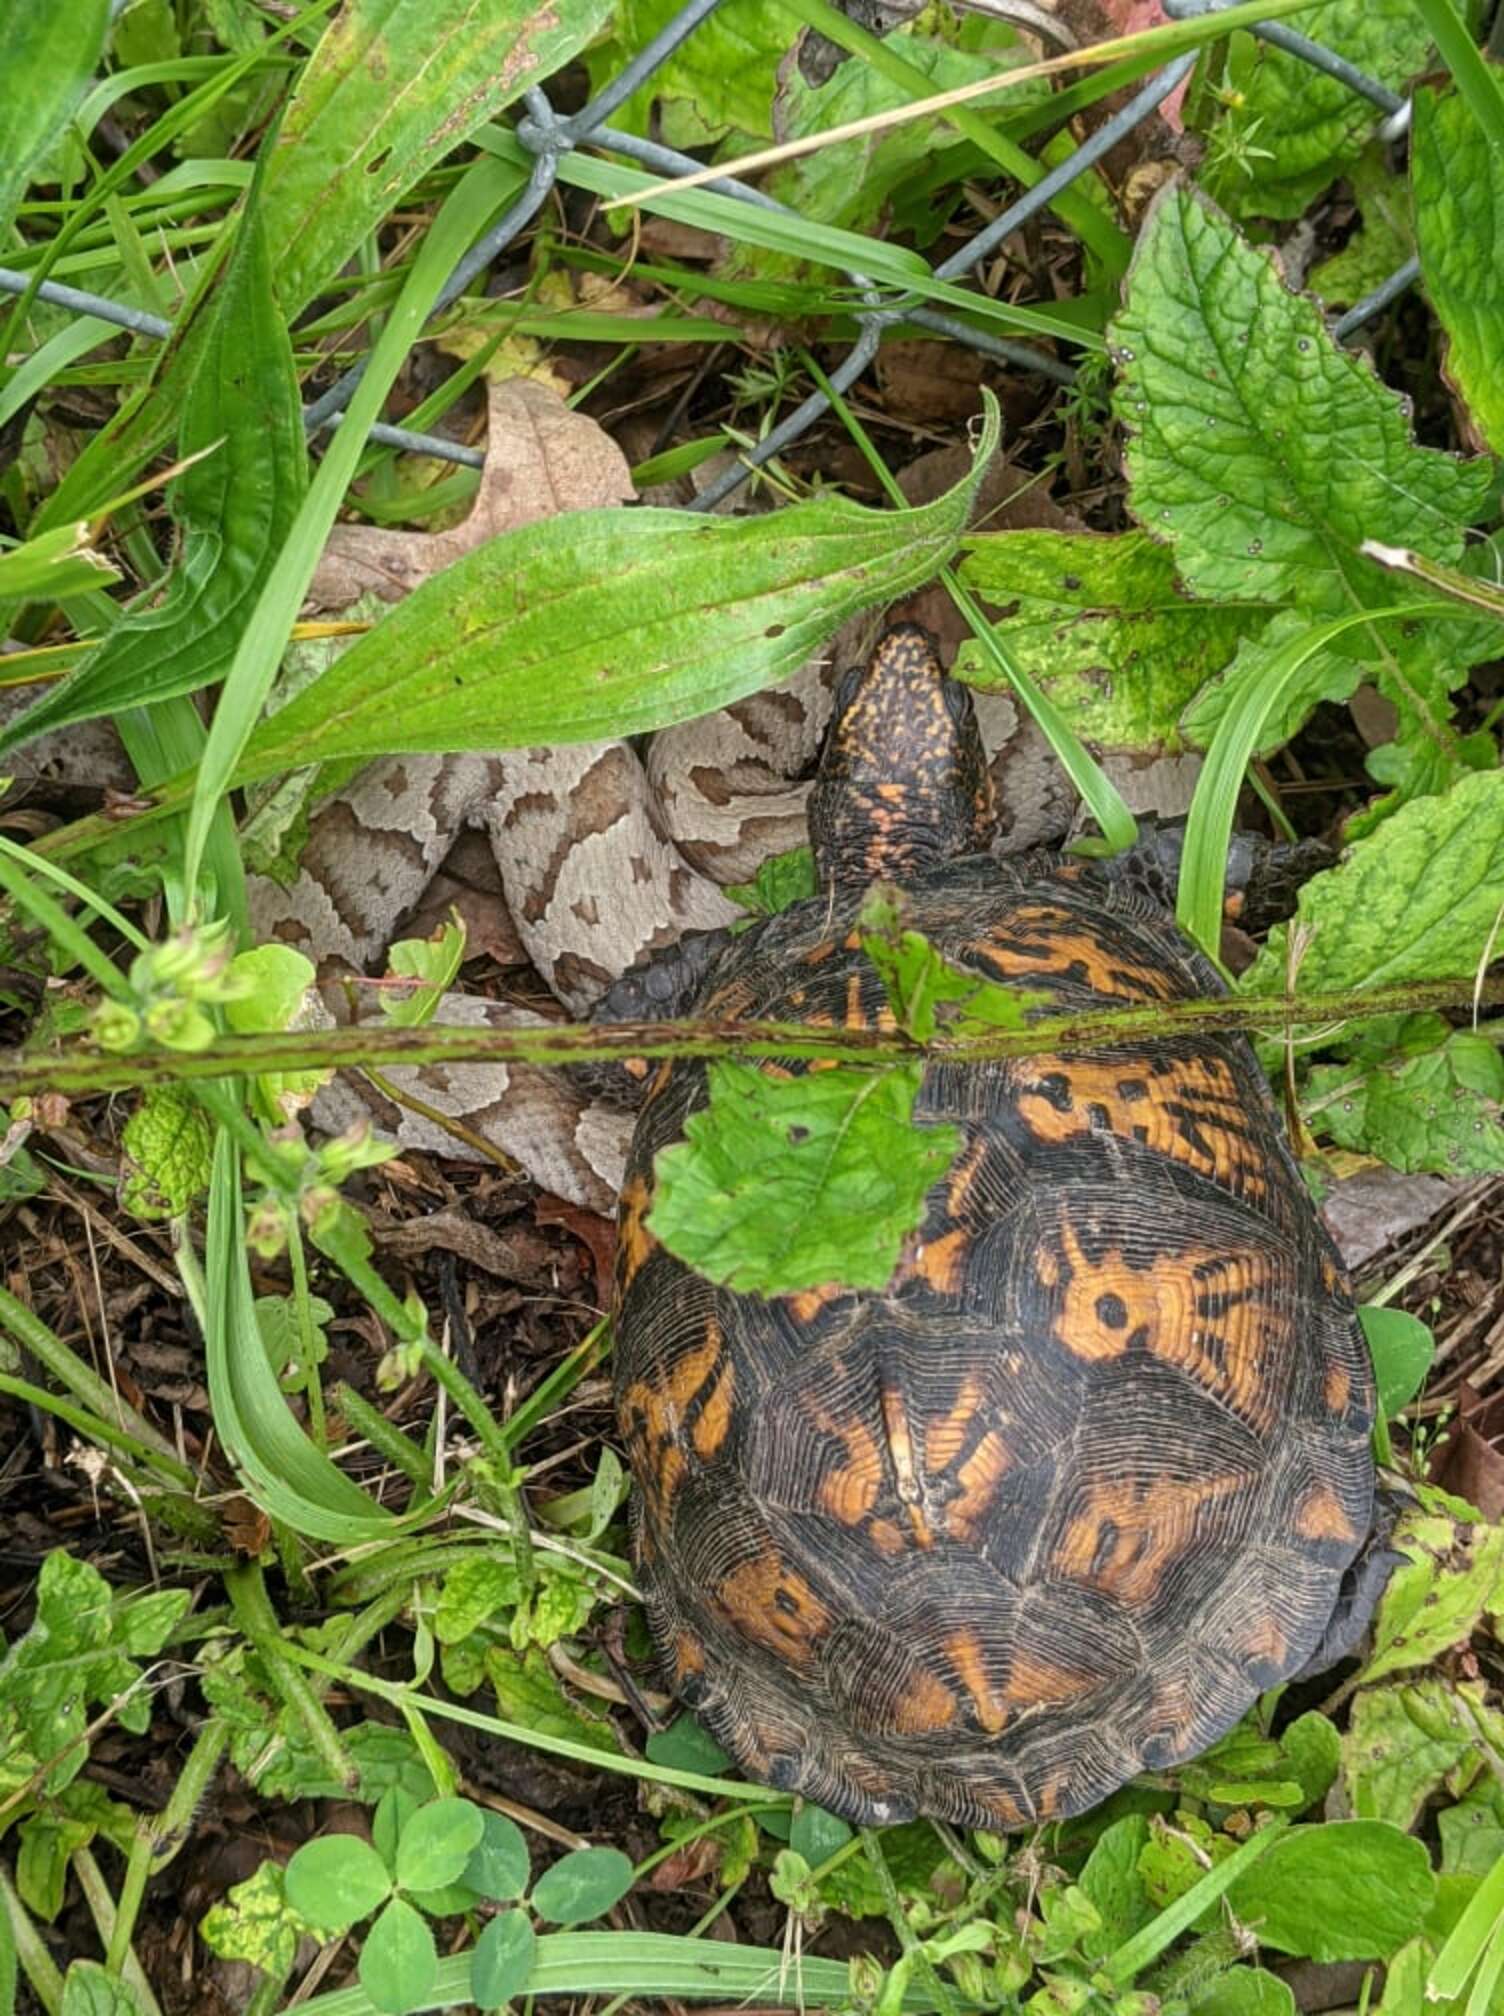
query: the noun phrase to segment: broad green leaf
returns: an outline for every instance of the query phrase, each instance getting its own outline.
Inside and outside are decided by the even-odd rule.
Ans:
[[[1140,1869],[1153,1892],[1145,1859],[1157,1841],[1177,1846],[1191,1863],[1191,1880],[1184,1889],[1178,1884],[1170,1902],[1107,1958],[1103,1969],[1114,1984],[1122,1988],[1171,1945],[1176,1938],[1213,1912],[1221,1899],[1285,1838],[1285,1823],[1277,1820],[1234,1847],[1228,1837],[1217,1833],[1195,1816],[1180,1814],[1174,1837],[1158,1817],[1151,1825],[1151,1840],[1140,1859]],[[1191,1853],[1190,1838],[1199,1833],[1206,1844],[1200,1857]]]
[[[790,1844],[794,1851],[802,1855],[812,1868],[816,1868],[832,1856],[852,1838],[852,1829],[847,1822],[817,1806],[802,1802],[793,1818],[790,1834]]]
[[[1191,1999],[1192,2016],[1296,2016],[1296,2001],[1293,1991],[1287,1983],[1266,1969],[1236,1965],[1214,1977],[1208,1985]]]
[[[359,1982],[383,2016],[406,2016],[406,2012],[424,2008],[438,1974],[438,1958],[433,1934],[426,1920],[406,1899],[395,1897],[388,1902],[365,1936],[358,1965]]]
[[[753,882],[727,886],[726,894],[749,912],[752,918],[771,916],[816,893],[817,885],[812,849],[806,844],[772,857],[761,865]],[[739,922],[734,928],[744,928]]]
[[[1443,797],[1422,798],[1400,808],[1379,829],[1358,843],[1338,866],[1314,877],[1302,887],[1295,920],[1277,927],[1240,985],[1254,995],[1284,990],[1289,932],[1299,931],[1305,944],[1297,979],[1301,991],[1346,990],[1414,979],[1472,975],[1494,931],[1504,884],[1504,771],[1468,774]]]
[[[1391,1674],[1425,1666],[1457,1645],[1466,1643],[1485,1611],[1498,1604],[1504,1584],[1504,1527],[1455,1520],[1442,1511],[1418,1511],[1405,1517],[1395,1536],[1395,1546],[1408,1557],[1390,1576],[1375,1620],[1373,1649],[1360,1677],[1365,1686]]]
[[[60,2016],[146,2016],[146,2008],[134,1987],[125,1979],[107,1973],[102,1965],[88,1960],[76,1960],[71,1964],[65,1977]]]
[[[1235,1915],[1256,1932],[1261,1945],[1320,1961],[1384,1959],[1422,1928],[1434,1898],[1435,1880],[1424,1845],[1398,1828],[1380,1821],[1352,1820],[1290,1829],[1252,1869],[1237,1877],[1228,1894]]]
[[[608,1720],[591,1718],[571,1705],[543,1651],[533,1646],[520,1656],[495,1647],[486,1657],[486,1672],[495,1693],[500,1717],[536,1734],[559,1739],[597,1751],[613,1752],[620,1749]]]
[[[1359,1311],[1365,1337],[1374,1365],[1379,1409],[1383,1418],[1392,1419],[1413,1400],[1422,1387],[1435,1355],[1435,1336],[1427,1325],[1407,1311],[1368,1305]]]
[[[285,1891],[288,1902],[306,1920],[340,1930],[347,1929],[376,1910],[390,1894],[392,1879],[376,1848],[359,1836],[330,1834],[305,1843],[291,1856],[285,1871]]]
[[[114,627],[77,670],[0,735],[1,750],[42,731],[196,690],[222,676],[295,513],[306,482],[306,460],[297,381],[261,223],[263,205],[253,200],[243,216],[202,337],[181,417],[179,448],[184,457],[210,450],[172,486],[172,510],[184,540],[164,597],[150,592]]]
[[[1439,1044],[1415,1054],[1407,1049],[1388,1057],[1365,1061],[1361,1053],[1353,1061],[1313,1069],[1306,1085],[1307,1118],[1342,1148],[1373,1155],[1396,1169],[1458,1175],[1490,1172],[1504,1168],[1504,1130],[1499,1117],[1504,1101],[1504,1059],[1484,1034],[1463,1030],[1447,1033]]]
[[[4,141],[0,148],[0,256],[9,245],[16,208],[50,148],[63,135],[103,54],[110,13],[109,0],[75,0],[67,6],[20,2],[0,10],[0,75],[5,79],[6,115]]]
[[[635,1875],[631,1860],[617,1848],[591,1847],[568,1852],[541,1875],[533,1887],[531,1903],[540,1917],[553,1923],[571,1925],[597,1918],[613,1907],[630,1889]]]
[[[669,1767],[704,1774],[716,1774],[724,1771],[731,1761],[728,1754],[703,1729],[690,1713],[681,1713],[667,1728],[649,1733],[645,1748],[650,1761]]]
[[[654,103],[660,107],[662,139],[678,148],[697,146],[734,131],[761,138],[771,138],[773,102],[778,68],[789,52],[790,24],[763,0],[723,0],[613,118],[629,131],[648,132]],[[599,90],[680,12],[681,0],[621,0],[612,11],[614,33],[592,55],[592,81]]]
[[[396,1880],[404,1889],[416,1891],[434,1890],[459,1881],[485,1830],[485,1814],[472,1801],[461,1798],[447,1798],[430,1802],[413,1813],[401,1830],[397,1843]]]
[[[525,1913],[515,1909],[497,1916],[484,1928],[474,1948],[472,1959],[471,1992],[475,2004],[484,2011],[497,2010],[523,1993],[533,1969],[537,1938]]]
[[[418,983],[407,991],[384,990],[379,997],[383,1015],[391,1026],[410,1027],[425,1026],[434,1016],[445,991],[452,985],[464,960],[466,931],[457,911],[451,910],[449,918],[428,939],[399,940],[388,951],[388,974]]]
[[[504,1815],[487,1810],[481,1838],[470,1854],[463,1873],[464,1883],[480,1895],[494,1900],[508,1901],[522,1896],[527,1888],[530,1871],[530,1858],[525,1838],[517,1825]]]
[[[1427,291],[1448,338],[1447,367],[1482,438],[1497,452],[1504,453],[1504,278],[1498,259],[1499,234],[1504,228],[1504,158],[1489,144],[1466,100],[1455,90],[1440,96],[1428,90],[1416,93],[1410,157],[1416,235]]]
[[[964,584],[1006,613],[1002,622],[1010,654],[1064,712],[1079,735],[1108,748],[1174,750],[1182,746],[1180,718],[1187,704],[1232,658],[1241,641],[1269,621],[1263,607],[1194,602],[1179,584],[1171,552],[1142,532],[1111,536],[1038,531],[979,534],[968,539],[959,571]],[[968,643],[958,656],[956,675],[984,689],[997,683],[979,647]]]
[[[1241,217],[1294,218],[1357,158],[1380,116],[1368,101],[1296,56],[1245,35],[1236,35],[1228,49],[1224,87],[1236,100],[1214,128],[1207,170],[1203,177],[1211,194]],[[1332,0],[1308,31],[1371,77],[1397,91],[1427,63],[1431,35],[1410,0]],[[1265,155],[1251,157],[1247,171],[1236,163],[1240,139]]]
[[[610,13],[609,0],[492,0],[480,9],[469,0],[351,0],[327,26],[286,110],[269,159],[266,192],[272,258],[286,313],[294,318],[424,174],[506,106],[565,64],[591,39]]]
[[[1441,1847],[1441,1869],[1444,1874],[1484,1876],[1504,1855],[1504,1788],[1486,1771],[1457,1805],[1442,1809],[1435,1818]]]
[[[718,1060],[709,1066],[709,1101],[686,1121],[686,1140],[660,1152],[649,1229],[668,1249],[707,1278],[745,1293],[778,1295],[827,1284],[879,1289],[891,1276],[904,1240],[920,1223],[926,1194],[952,1162],[961,1138],[951,1126],[911,1124],[924,1068],[918,1064],[871,1072],[840,1068],[776,1080],[753,1065]]]
[[[1120,371],[1115,407],[1131,438],[1127,453],[1132,507],[1141,524],[1171,545],[1181,579],[1200,598],[1294,604],[1326,615],[1392,598],[1374,566],[1356,551],[1369,536],[1451,562],[1462,555],[1463,528],[1481,508],[1490,479],[1488,467],[1414,445],[1400,398],[1377,381],[1369,362],[1337,349],[1314,303],[1287,290],[1268,253],[1249,245],[1203,196],[1174,183],[1156,200],[1142,230],[1129,279],[1126,303],[1111,332]]]
[[[1148,1838],[1148,1822],[1143,1814],[1129,1814],[1111,1824],[1099,1837],[1080,1872],[1079,1886],[1100,1917],[1100,1929],[1087,1935],[1081,1948],[1087,1959],[1100,1959],[1138,1932],[1154,1913],[1138,1863]]]
[[[970,477],[930,505],[900,512],[868,509],[831,494],[764,516],[729,520],[663,509],[578,511],[537,523],[491,541],[420,586],[327,671],[251,734],[238,775],[243,779],[293,769],[311,760],[394,753],[394,732],[402,754],[567,743],[648,730],[714,710],[791,675],[849,615],[918,586],[949,558],[998,435],[995,402]]]
[[[1308,1807],[1324,1799],[1338,1773],[1340,1762],[1340,1736],[1335,1726],[1325,1715],[1313,1710],[1298,1717],[1281,1733],[1280,1746],[1283,1766],[1301,1785]]]
[[[1224,719],[1255,687],[1263,690],[1252,755],[1267,757],[1293,738],[1319,703],[1347,701],[1366,674],[1364,666],[1331,646],[1305,650],[1313,628],[1309,617],[1298,609],[1278,611],[1269,622],[1243,640],[1231,662],[1196,693],[1181,718],[1184,739],[1195,747],[1210,748]],[[1294,650],[1295,659],[1285,661],[1284,676],[1273,670],[1282,653]]]
[[[1471,1754],[1477,1742],[1475,1726],[1463,1713],[1450,1687],[1442,1680],[1422,1678],[1415,1685],[1361,1688],[1354,1698],[1349,1725],[1343,1737],[1343,1780],[1350,1808],[1355,1818],[1384,1820],[1409,1831],[1430,1795],[1456,1765]]]

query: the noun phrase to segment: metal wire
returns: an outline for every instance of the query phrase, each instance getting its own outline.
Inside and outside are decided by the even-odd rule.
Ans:
[[[579,112],[561,117],[541,87],[530,87],[514,132],[534,160],[527,187],[458,263],[435,302],[434,314],[448,307],[487,271],[539,212],[555,186],[562,156],[587,143],[629,159],[663,176],[679,175],[702,167],[693,157],[610,126],[609,120],[714,13],[723,0],[690,0]],[[837,394],[848,390],[876,358],[885,336],[899,327],[923,329],[965,345],[1000,363],[1068,386],[1075,375],[1069,364],[1029,344],[1014,342],[925,305],[921,298],[880,286],[865,273],[847,272],[858,297],[856,341],[828,375]],[[1189,52],[1171,61],[1070,155],[933,270],[936,278],[949,283],[969,275],[1155,110],[1188,75],[1197,58]],[[1336,53],[1277,21],[1254,24],[1254,34],[1337,81],[1387,114],[1381,133],[1388,139],[1405,131],[1410,104]],[[809,396],[701,493],[694,508],[710,510],[746,482],[755,469],[792,446],[829,408],[829,397],[819,390]],[[50,280],[35,289],[39,299],[160,341],[171,335],[171,324],[145,312]],[[370,430],[372,441],[472,467],[483,466],[482,451],[439,437],[378,423]],[[1420,268],[1413,258],[1334,324],[1333,335],[1342,343],[1414,283]],[[360,360],[303,409],[310,436],[338,424],[366,367]],[[705,185],[739,201],[794,215],[764,191],[728,176]],[[1219,11],[1233,0],[1163,0],[1164,12],[1176,20]],[[0,293],[25,294],[29,276],[0,267]]]

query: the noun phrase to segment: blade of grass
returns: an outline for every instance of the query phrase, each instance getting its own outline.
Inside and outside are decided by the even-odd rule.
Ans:
[[[1019,84],[1112,59],[1152,55],[1162,60],[1219,39],[1256,21],[1281,18],[1304,11],[1317,12],[1331,0],[1241,0],[1238,4],[1208,15],[1102,41],[1087,48],[1014,69],[889,110],[712,165],[693,174],[657,180],[634,193],[611,199],[605,208],[637,203],[657,208],[668,194],[696,188],[708,180],[745,177],[751,171],[817,151],[842,139],[857,138],[1015,88]]]
[[[1450,0],[1412,0],[1487,141],[1500,159],[1504,161],[1504,82],[1497,67],[1490,65],[1479,49],[1472,34]]]
[[[1460,1997],[1498,1927],[1504,1922],[1504,1856],[1500,1857],[1480,1882],[1433,1963],[1426,1984],[1427,2000],[1453,2001]]]
[[[1287,1828],[1288,1822],[1278,1818],[1243,1843],[1231,1856],[1208,1871],[1195,1885],[1115,1951],[1102,1965],[1114,1985],[1123,1989],[1205,1913]]]
[[[1409,604],[1383,609],[1357,611],[1312,627],[1267,657],[1230,701],[1208,751],[1189,810],[1179,876],[1176,913],[1181,929],[1214,961],[1219,954],[1227,856],[1243,779],[1260,739],[1264,723],[1294,676],[1315,654],[1351,628],[1390,619],[1444,612],[1435,604]]]
[[[477,161],[450,194],[434,221],[371,356],[367,371],[304,499],[286,541],[266,581],[226,677],[203,752],[190,809],[184,848],[184,877],[190,891],[195,887],[214,813],[226,794],[241,754],[256,725],[326,539],[387,394],[447,278],[474,235],[476,216],[489,216],[510,181],[495,162]]]

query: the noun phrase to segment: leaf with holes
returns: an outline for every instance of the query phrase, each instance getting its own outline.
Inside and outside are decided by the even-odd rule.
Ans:
[[[1489,465],[1415,446],[1400,398],[1378,382],[1368,361],[1337,349],[1314,303],[1287,290],[1267,252],[1251,246],[1199,192],[1172,183],[1155,202],[1140,235],[1124,306],[1111,331],[1121,372],[1114,405],[1131,438],[1127,453],[1132,508],[1143,525],[1170,545],[1181,577],[1193,594],[1206,599],[1288,603],[1334,615],[1357,606],[1391,606],[1397,599],[1375,565],[1356,550],[1370,536],[1450,562],[1462,556],[1464,528],[1482,507],[1490,481]]]
[[[1481,438],[1497,452],[1504,453],[1504,276],[1498,257],[1500,234],[1504,229],[1504,160],[1487,140],[1466,100],[1455,90],[1441,95],[1426,90],[1416,94],[1410,159],[1416,234],[1426,288],[1448,338],[1447,372],[1460,391]]]
[[[285,313],[291,318],[316,294],[422,176],[507,105],[569,61],[603,26],[610,0],[490,0],[480,9],[470,0],[353,0],[334,15],[297,83],[270,154],[266,189],[274,269]]]
[[[1504,1598],[1504,1527],[1490,1526],[1470,1517],[1453,1517],[1447,1509],[1423,1509],[1407,1514],[1395,1534],[1395,1546],[1407,1557],[1389,1578],[1374,1624],[1372,1652],[1359,1678],[1363,1684],[1427,1665],[1454,1646],[1466,1643],[1486,1611],[1496,1614]],[[1426,1502],[1469,1511],[1435,1493],[1426,1493]]]
[[[1305,1111],[1313,1126],[1340,1147],[1374,1156],[1397,1170],[1458,1176],[1504,1170],[1504,1060],[1484,1033],[1451,1029],[1438,1017],[1411,1017],[1391,1044],[1360,1046],[1352,1061],[1313,1069],[1305,1089]]]
[[[652,729],[705,713],[791,676],[848,616],[918,586],[951,556],[998,436],[998,409],[992,401],[972,472],[945,495],[918,509],[870,510],[831,493],[766,516],[730,518],[663,509],[586,509],[517,529],[489,542],[421,585],[324,673],[251,733],[238,778],[276,774],[314,760],[393,753],[445,752],[586,741]]]
[[[1368,100],[1296,56],[1241,32],[1230,39],[1220,88],[1227,107],[1212,123],[1205,182],[1209,192],[1239,217],[1295,218],[1357,159],[1383,114]],[[1409,0],[1330,0],[1308,32],[1373,79],[1396,92],[1426,65],[1431,41],[1421,13]]]
[[[1110,536],[1041,531],[980,534],[969,539],[959,572],[965,584],[1005,613],[1008,652],[1067,716],[1076,732],[1096,744],[1115,749],[1177,751],[1182,745],[1180,718],[1187,703],[1231,660],[1241,641],[1263,629],[1270,616],[1261,604],[1195,602],[1178,582],[1173,555],[1143,532]],[[976,645],[965,645],[957,660],[956,675],[983,689],[998,683],[990,661]]]
[[[1504,771],[1467,775],[1443,797],[1423,797],[1398,810],[1376,831],[1356,845],[1339,865],[1312,878],[1301,889],[1295,920],[1277,927],[1240,983],[1243,992],[1260,994],[1284,991],[1290,933],[1297,932],[1303,945],[1297,984],[1301,992],[1337,991],[1439,977],[1471,978],[1492,942],[1504,897]]]
[[[961,1141],[951,1126],[911,1125],[923,1068],[918,1064],[871,1072],[840,1068],[778,1080],[752,1065],[724,1061],[709,1069],[709,1102],[687,1120],[684,1141],[659,1153],[649,1229],[668,1249],[707,1278],[743,1292],[772,1296],[828,1284],[878,1289],[893,1273],[904,1239],[919,1225],[928,1188],[948,1169]]]

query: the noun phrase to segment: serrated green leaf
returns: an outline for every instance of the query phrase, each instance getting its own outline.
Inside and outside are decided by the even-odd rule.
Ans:
[[[1292,1829],[1230,1887],[1229,1900],[1237,1917],[1256,1931],[1260,1943],[1284,1952],[1322,1961],[1385,1959],[1422,1928],[1434,1898],[1435,1880],[1424,1845],[1398,1828],[1380,1821],[1350,1820]]]
[[[298,1360],[305,1347],[296,1300],[289,1296],[257,1297],[254,1306],[257,1325],[274,1371],[280,1376]],[[326,1360],[328,1347],[326,1327],[335,1314],[333,1307],[320,1296],[309,1296],[308,1303],[311,1332],[311,1362],[318,1365]]]
[[[394,1897],[388,1902],[367,1933],[361,1948],[358,1970],[360,1983],[382,2016],[403,2016],[424,2006],[438,1976],[438,1958],[433,1934],[426,1920],[404,1898]]]
[[[1349,1726],[1342,1739],[1343,1783],[1354,1817],[1385,1820],[1407,1831],[1413,1825],[1429,1796],[1455,1766],[1474,1749],[1477,1739],[1473,1724],[1465,1718],[1450,1688],[1438,1679],[1422,1679],[1413,1686],[1364,1687],[1355,1695]]]
[[[388,973],[397,978],[419,983],[407,990],[385,989],[378,996],[385,1020],[393,1026],[420,1027],[432,1020],[445,991],[452,985],[464,960],[466,939],[465,927],[457,912],[451,909],[450,917],[427,939],[400,940],[392,944],[388,953]]]
[[[1206,179],[1209,192],[1240,217],[1294,218],[1359,156],[1380,114],[1345,84],[1271,44],[1240,34],[1233,39],[1226,66],[1225,89],[1238,100],[1217,124],[1231,128],[1218,149],[1216,134]],[[1332,0],[1310,32],[1366,74],[1397,91],[1427,63],[1431,38],[1419,13],[1405,0]],[[1262,151],[1246,174],[1236,163],[1238,135]]]
[[[481,1896],[507,1902],[522,1896],[527,1888],[530,1872],[530,1858],[525,1838],[517,1825],[503,1814],[486,1811],[481,1839],[470,1853],[463,1875],[464,1882]]]
[[[648,1228],[670,1251],[708,1278],[746,1293],[778,1295],[829,1283],[881,1289],[893,1272],[904,1238],[919,1225],[927,1190],[945,1173],[961,1143],[952,1127],[911,1124],[923,1073],[919,1064],[869,1072],[840,1068],[776,1080],[755,1066],[719,1059],[708,1068],[709,1100],[687,1120],[684,1141],[659,1152]]]
[[[578,742],[661,727],[715,709],[790,676],[848,615],[919,584],[950,556],[998,436],[995,401],[971,475],[934,503],[911,510],[871,510],[831,494],[760,517],[728,519],[662,509],[576,511],[499,536],[423,584],[314,682],[251,734],[236,775],[243,780],[337,757],[391,754],[394,720],[404,753]]]
[[[1484,1035],[1458,1030],[1435,1048],[1418,1056],[1402,1055],[1378,1063],[1356,1077],[1351,1063],[1313,1069],[1306,1086],[1312,1124],[1342,1148],[1373,1155],[1390,1166],[1407,1172],[1430,1171],[1453,1176],[1504,1170],[1504,1129],[1499,1118],[1504,1101],[1504,1061]]]
[[[434,1635],[442,1645],[456,1645],[493,1618],[508,1614],[517,1604],[522,1588],[513,1563],[479,1553],[464,1557],[446,1572],[433,1617]]]
[[[1188,702],[1231,660],[1241,641],[1270,620],[1262,606],[1195,602],[1179,584],[1171,552],[1142,532],[1112,536],[1038,531],[979,534],[968,541],[959,570],[963,583],[1008,613],[1003,619],[1009,652],[1067,716],[1076,732],[1104,748],[1177,751],[1181,746],[1180,718]],[[954,675],[986,690],[998,684],[990,662],[973,643],[959,652]]]
[[[537,1939],[524,1912],[515,1910],[497,1916],[485,1927],[475,1945],[472,1959],[471,1992],[475,2004],[484,2011],[495,2011],[519,1996],[525,1989],[533,1969]]]
[[[1289,932],[1299,930],[1304,946],[1297,983],[1300,991],[1349,990],[1414,979],[1471,976],[1495,928],[1504,882],[1504,771],[1467,775],[1442,797],[1421,798],[1397,810],[1379,829],[1358,843],[1338,866],[1311,878],[1300,890],[1296,919],[1277,927],[1239,986],[1255,995],[1284,990]]]
[[[495,1692],[499,1717],[544,1735],[560,1738],[598,1750],[615,1751],[620,1748],[607,1720],[587,1717],[568,1700],[543,1651],[531,1646],[520,1657],[495,1647],[486,1655],[486,1672]]]
[[[216,292],[195,321],[195,366],[185,391],[178,432],[181,455],[203,455],[171,487],[172,510],[185,542],[164,597],[151,592],[128,611],[76,671],[0,734],[0,750],[48,729],[197,690],[224,673],[306,486],[306,454],[297,379],[263,228],[263,207],[253,192]]]
[[[540,84],[588,43],[610,13],[609,0],[492,0],[481,10],[469,0],[358,0],[335,13],[300,77],[270,155],[266,190],[273,265],[286,314],[293,318],[427,171],[532,85]]]
[[[540,1917],[555,1924],[575,1925],[601,1916],[625,1896],[635,1878],[632,1861],[617,1848],[591,1847],[568,1852],[540,1876],[533,1889],[531,1903]]]
[[[393,1880],[376,1848],[356,1835],[329,1835],[305,1843],[291,1856],[285,1871],[285,1892],[288,1902],[303,1918],[343,1931],[374,1912],[390,1894]]]
[[[0,248],[8,244],[16,208],[49,149],[65,131],[103,54],[110,15],[109,0],[79,0],[69,7],[19,5],[6,8],[0,16],[0,75],[4,75],[7,103],[5,142],[0,149]]]
[[[1461,557],[1464,527],[1482,506],[1490,478],[1488,467],[1414,445],[1400,399],[1377,381],[1368,362],[1336,348],[1314,303],[1288,291],[1267,253],[1252,247],[1198,191],[1172,183],[1155,202],[1141,232],[1122,312],[1110,331],[1121,371],[1114,406],[1131,437],[1127,453],[1132,507],[1141,524],[1171,545],[1182,580],[1200,598],[1285,603],[1328,614],[1394,599],[1374,564],[1357,552],[1369,536],[1451,562]]]
[[[395,1879],[405,1889],[415,1891],[435,1890],[460,1880],[485,1831],[485,1817],[481,1809],[468,1799],[452,1797],[433,1801],[415,1810],[402,1827],[397,1842]]]
[[[213,1128],[202,1106],[184,1087],[164,1082],[150,1087],[125,1122],[120,1138],[124,1161],[120,1200],[131,1214],[146,1221],[179,1216],[206,1193],[212,1164]]]
[[[1467,1641],[1487,1608],[1497,1603],[1504,1584],[1504,1527],[1457,1521],[1441,1512],[1420,1511],[1407,1515],[1396,1532],[1394,1544],[1408,1558],[1392,1572],[1375,1618],[1372,1652],[1359,1678],[1365,1686],[1392,1674],[1426,1666],[1438,1656]]]
[[[1269,622],[1242,642],[1230,663],[1195,694],[1182,716],[1181,727],[1186,741],[1196,747],[1209,748],[1227,714],[1254,685],[1266,679],[1279,654],[1293,648],[1300,655],[1302,641],[1311,635],[1311,621],[1303,612],[1295,609],[1280,611]],[[1347,701],[1366,674],[1363,664],[1343,656],[1337,648],[1323,648],[1301,655],[1261,713],[1253,754],[1264,758],[1279,749],[1295,735],[1319,703]]]
[[[1504,158],[1489,144],[1466,100],[1456,90],[1440,95],[1426,90],[1416,93],[1410,157],[1416,236],[1427,291],[1448,338],[1447,367],[1482,438],[1497,452],[1504,453],[1504,279],[1497,254],[1504,223]]]

